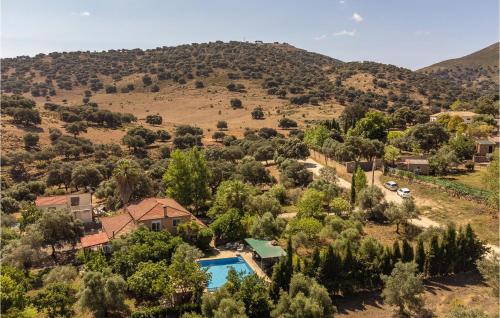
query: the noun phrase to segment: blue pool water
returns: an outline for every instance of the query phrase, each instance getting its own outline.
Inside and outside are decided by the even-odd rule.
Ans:
[[[198,261],[198,262],[202,268],[207,270],[207,272],[211,274],[211,279],[208,284],[208,289],[213,290],[218,288],[225,284],[227,277],[230,268],[234,268],[238,273],[242,272],[244,276],[250,275],[254,273],[254,272],[245,261],[242,257],[233,257],[231,258],[211,259]]]

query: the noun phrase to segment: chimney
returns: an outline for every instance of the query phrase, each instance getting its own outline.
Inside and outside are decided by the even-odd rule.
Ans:
[[[165,205],[161,206],[163,207],[164,214],[164,218],[167,218],[168,217],[167,210],[167,206]]]

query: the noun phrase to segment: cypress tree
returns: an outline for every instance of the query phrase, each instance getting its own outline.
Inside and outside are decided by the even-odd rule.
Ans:
[[[331,245],[329,245],[324,253],[321,258],[321,262],[318,271],[318,280],[321,284],[325,286],[331,294],[337,293],[339,289],[338,276],[342,268],[342,262],[340,258]]]
[[[470,224],[467,224],[465,232],[465,241],[464,270],[466,271],[471,270],[476,268],[475,262],[480,259],[485,253],[487,249],[482,242],[478,240]]]
[[[277,300],[279,297],[280,290],[288,291],[291,278],[293,274],[293,251],[291,239],[289,237],[287,245],[287,254],[285,258],[281,258],[279,262],[273,267],[273,273],[271,279],[270,296],[273,300]]]
[[[439,245],[438,236],[433,234],[430,244],[429,249],[426,255],[425,266],[425,272],[428,277],[432,277],[438,275],[440,271],[441,258],[441,254]]]
[[[318,247],[315,247],[311,256],[311,259],[307,261],[304,266],[304,274],[309,276],[312,277],[317,278],[318,274],[318,269],[320,268],[321,262],[320,255],[320,251]]]
[[[457,254],[456,239],[456,230],[454,225],[451,223],[447,225],[447,229],[442,238],[441,247],[443,259],[441,260],[443,261],[440,272],[444,275],[454,272]]]
[[[347,244],[345,255],[342,261],[342,267],[341,265],[342,270],[340,276],[342,277],[342,281],[339,287],[340,291],[344,294],[348,294],[354,291],[354,277],[353,271],[355,267],[355,260],[351,248],[350,244]]]
[[[417,264],[417,268],[419,273],[423,273],[424,269],[425,261],[425,252],[423,240],[420,238],[419,237],[417,244],[415,255],[415,263]]]
[[[385,275],[390,275],[394,266],[392,260],[393,260],[393,256],[392,251],[390,247],[386,246],[384,250],[382,262],[382,273]]]
[[[465,234],[462,227],[460,227],[458,232],[457,239],[457,258],[455,264],[455,272],[458,273],[464,271],[465,267],[466,267],[465,262],[466,264],[465,258],[468,252],[466,249],[467,248],[466,243],[466,239]]]
[[[351,181],[350,201],[352,207],[355,204],[356,200],[356,191],[355,178],[355,174],[353,171]]]
[[[398,239],[395,242],[394,240],[392,252],[393,258],[393,264],[396,264],[402,257],[400,248]]]
[[[407,240],[405,239],[402,244],[402,262],[412,262],[414,258],[414,254],[413,247],[409,244]]]

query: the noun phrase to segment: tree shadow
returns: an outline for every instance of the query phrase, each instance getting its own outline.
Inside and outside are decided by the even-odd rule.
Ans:
[[[371,292],[368,291],[364,292],[360,292],[353,295],[345,296],[337,296],[333,298],[334,303],[337,308],[338,313],[343,314],[347,314],[358,311],[363,311],[368,310],[368,307],[372,307],[382,309],[383,304],[383,300],[381,296],[380,292]]]
[[[425,290],[433,294],[440,290],[449,291],[451,290],[450,287],[466,287],[472,285],[479,286],[486,286],[486,285],[482,277],[478,271],[471,271],[467,272],[457,274],[439,277],[428,279],[425,280]]]

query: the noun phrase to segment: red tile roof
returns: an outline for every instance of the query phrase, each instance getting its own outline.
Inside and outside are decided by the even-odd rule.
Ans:
[[[174,200],[169,198],[147,198],[135,204],[132,204],[127,207],[127,211],[136,221],[141,220],[147,220],[165,218],[165,208],[166,210],[166,217],[188,217],[192,214]]]
[[[48,206],[59,205],[63,205],[67,203],[67,197],[66,195],[63,195],[59,196],[42,197],[38,197],[35,201],[35,205],[38,207]]]
[[[107,235],[108,238],[111,239],[130,232],[136,229],[137,227],[132,218],[128,213],[120,214],[108,217],[104,217],[100,218],[101,223],[103,229]]]
[[[104,232],[98,232],[100,233],[85,236],[80,239],[81,244],[83,248],[85,248],[104,244],[108,242],[109,242],[109,240],[108,235]]]

